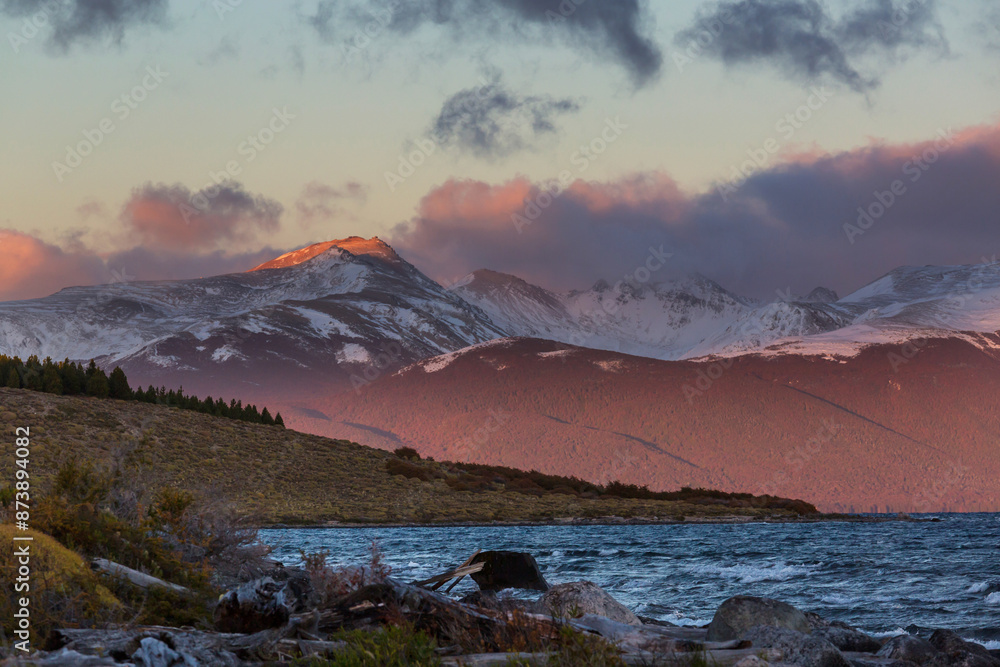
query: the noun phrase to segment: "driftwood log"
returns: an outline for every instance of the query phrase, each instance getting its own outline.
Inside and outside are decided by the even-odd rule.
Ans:
[[[123,579],[134,585],[144,589],[153,588],[163,588],[185,596],[191,593],[189,588],[171,583],[133,569],[105,559],[98,558],[92,561],[93,568],[117,578]]]

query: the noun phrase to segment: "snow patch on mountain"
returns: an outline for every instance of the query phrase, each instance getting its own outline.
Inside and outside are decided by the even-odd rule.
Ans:
[[[636,285],[620,282],[612,287],[601,280],[591,290],[555,293],[530,284],[517,277],[491,271],[477,271],[451,287],[451,291],[479,307],[501,328],[513,336],[538,337],[580,346],[665,359],[682,358],[708,335],[729,324],[751,309],[749,302],[730,293],[717,284],[701,276],[693,276],[681,281]]]

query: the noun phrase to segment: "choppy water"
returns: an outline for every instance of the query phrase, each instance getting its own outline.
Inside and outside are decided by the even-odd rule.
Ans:
[[[332,564],[365,563],[371,540],[375,538],[397,578],[408,580],[430,577],[462,562],[478,548],[526,551],[534,555],[550,584],[589,578],[638,613],[683,625],[708,624],[721,601],[738,594],[772,597],[877,634],[898,634],[905,629],[946,628],[993,648],[1000,648],[1000,514],[941,515],[941,522],[629,526],[541,526],[521,527],[270,529],[262,531],[262,538],[275,547],[275,556],[287,564],[300,563],[299,551],[330,550]],[[475,584],[465,579],[455,592],[474,591]]]

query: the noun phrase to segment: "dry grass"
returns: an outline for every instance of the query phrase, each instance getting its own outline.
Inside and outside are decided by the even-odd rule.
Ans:
[[[0,625],[6,638],[12,638],[15,605],[20,596],[29,597],[33,637],[45,637],[53,627],[93,627],[122,617],[123,605],[103,584],[80,555],[68,549],[49,536],[36,531],[17,532],[12,524],[0,525],[0,577],[5,583],[10,582],[5,595],[0,595]],[[13,591],[13,583],[17,575],[18,561],[14,556],[15,548],[23,544],[30,544],[30,591],[18,594]],[[17,543],[12,540],[15,534],[32,538],[31,543]]]
[[[464,478],[449,464],[403,461],[389,452],[337,440],[149,404],[76,397],[60,397],[36,392],[0,388],[0,421],[10,427],[31,427],[33,488],[44,491],[63,461],[74,458],[135,477],[146,489],[178,488],[202,498],[226,498],[243,514],[262,524],[342,522],[359,523],[541,521],[563,518],[637,517],[661,520],[739,516],[791,518],[798,515],[788,510],[696,504],[691,502],[611,497],[594,498],[557,492],[525,493],[504,483],[463,487]],[[415,478],[389,472],[400,463],[421,467]],[[13,480],[12,458],[0,459],[0,480]]]

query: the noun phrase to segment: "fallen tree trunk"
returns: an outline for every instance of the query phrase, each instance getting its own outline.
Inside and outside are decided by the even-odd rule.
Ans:
[[[98,558],[92,561],[92,568],[104,572],[112,576],[123,579],[141,588],[146,589],[153,587],[163,588],[179,594],[186,595],[191,593],[190,589],[163,580],[105,559]]]

